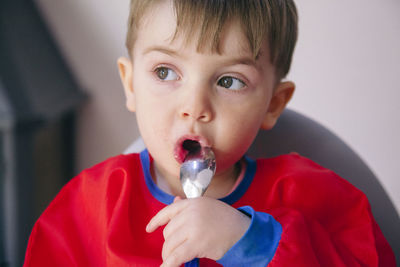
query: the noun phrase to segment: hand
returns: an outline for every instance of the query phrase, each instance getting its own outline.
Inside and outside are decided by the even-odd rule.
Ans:
[[[239,211],[221,201],[215,199],[204,197],[183,200],[178,197],[176,197],[173,203],[160,211],[153,217],[146,227],[146,231],[150,233],[156,230],[157,228],[166,224],[163,233],[165,241],[162,248],[163,267],[170,266],[178,266],[195,258],[207,258],[217,260],[221,258],[244,234],[250,225],[251,219],[247,216]]]

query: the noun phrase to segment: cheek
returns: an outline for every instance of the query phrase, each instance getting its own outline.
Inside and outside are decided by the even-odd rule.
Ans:
[[[235,164],[247,151],[249,147],[252,143],[260,128],[260,120],[258,115],[252,120],[239,118],[228,123],[227,120],[223,132],[220,128],[218,135],[218,139],[219,147],[218,145],[219,167],[222,169],[230,167],[230,165]]]
[[[145,93],[141,92],[138,96],[136,115],[139,128],[141,134],[146,144],[153,147],[162,149],[167,146],[171,144],[170,135],[170,130],[173,123],[170,108],[166,102],[159,99],[155,97],[149,93]]]
[[[166,124],[163,122],[166,120],[162,120],[158,114],[160,114],[157,109],[150,107],[152,106],[143,105],[142,107],[138,106],[136,113],[137,123],[139,127],[140,132],[143,138],[145,137],[149,137],[153,139],[152,142],[163,142],[166,137],[165,134],[166,130]]]
[[[229,142],[232,149],[235,149],[235,153],[240,153],[242,154],[246,152],[258,132],[259,128],[258,123],[252,123],[254,124],[246,123],[247,124],[243,123],[234,128],[237,130],[231,135]]]

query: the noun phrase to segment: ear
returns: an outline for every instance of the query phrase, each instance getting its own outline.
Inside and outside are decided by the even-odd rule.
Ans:
[[[130,112],[135,112],[135,96],[134,94],[132,74],[133,68],[131,60],[125,57],[119,57],[117,61],[120,76],[125,93],[126,99],[126,106]]]
[[[288,81],[286,82],[282,82],[277,85],[275,89],[266,114],[261,126],[261,128],[265,130],[269,130],[273,128],[277,121],[287,104],[290,100],[293,94],[295,89],[295,83]]]

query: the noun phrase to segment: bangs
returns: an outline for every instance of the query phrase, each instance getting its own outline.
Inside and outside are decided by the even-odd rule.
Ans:
[[[264,40],[268,42],[271,62],[275,67],[279,79],[283,78],[288,72],[290,68],[293,53],[297,38],[297,12],[293,0],[172,0],[177,21],[177,26],[173,39],[180,37],[187,43],[193,41],[197,42],[197,51],[202,52],[207,50],[217,53],[221,53],[220,48],[221,33],[225,25],[231,21],[237,21],[247,39],[249,47],[255,60],[259,54],[261,46]],[[131,0],[130,14],[128,22],[128,30],[126,42],[127,49],[131,56],[131,49],[133,48],[136,37],[136,33],[142,19],[150,8],[164,0]]]
[[[268,24],[267,17],[261,11],[266,9],[262,5],[263,1],[259,1],[213,0],[188,1],[182,0],[174,0],[174,4],[177,20],[177,26],[174,38],[178,36],[183,36],[187,43],[193,40],[193,38],[197,38],[197,50],[200,52],[207,50],[218,53],[221,53],[219,46],[221,33],[227,22],[234,20],[239,21],[243,32],[247,38],[249,47],[254,57],[257,57],[262,43],[266,35],[265,29]]]

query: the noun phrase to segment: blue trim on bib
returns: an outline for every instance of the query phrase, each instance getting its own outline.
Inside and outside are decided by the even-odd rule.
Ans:
[[[175,197],[171,195],[166,193],[159,188],[155,183],[152,178],[150,171],[150,167],[151,163],[150,156],[147,150],[147,148],[140,153],[140,158],[145,179],[146,184],[151,194],[159,201],[167,205],[173,203],[174,198]]]
[[[152,195],[159,201],[167,205],[171,204],[175,197],[163,191],[157,186],[152,178],[150,170],[151,164],[150,156],[147,149],[144,149],[140,154],[141,163],[145,178],[146,184]],[[251,184],[253,180],[256,170],[256,162],[248,157],[246,156],[244,157],[247,166],[243,180],[233,192],[227,196],[220,199],[218,199],[230,205],[231,205],[240,199],[245,193]]]
[[[237,209],[251,217],[251,223],[248,229],[244,235],[233,247],[229,249],[223,257],[220,260],[216,261],[224,266],[240,266],[247,266],[262,267],[267,266],[274,256],[280,242],[282,233],[282,227],[280,223],[275,220],[272,216],[266,213],[253,211],[255,210],[249,206],[245,206]]]

